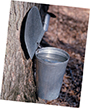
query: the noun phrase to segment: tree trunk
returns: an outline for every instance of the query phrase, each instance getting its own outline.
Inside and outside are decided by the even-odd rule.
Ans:
[[[40,11],[41,5],[41,4],[30,3],[26,2],[15,1],[11,1],[10,17],[9,20],[8,34],[6,47],[5,62],[3,76],[2,87],[1,98],[7,100],[21,101],[28,102],[36,102],[36,94],[35,96],[36,91],[36,87],[34,81],[33,71],[32,69],[33,63],[31,59],[30,58],[26,59],[25,54],[21,46],[20,37],[21,26],[22,24],[23,19],[30,8],[34,6],[37,6],[39,9]]]

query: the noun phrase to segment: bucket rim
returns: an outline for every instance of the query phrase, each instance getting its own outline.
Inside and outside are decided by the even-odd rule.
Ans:
[[[36,58],[40,61],[39,62],[46,64],[53,65],[59,65],[65,63],[67,63],[68,62],[70,58],[69,54],[65,51],[61,49],[54,47],[42,47],[44,48],[37,49],[35,53]],[[52,62],[48,62],[43,60],[39,57],[36,55],[38,55],[40,50],[56,50],[61,52],[67,56],[67,60],[66,60],[62,62],[58,62],[54,63]]]

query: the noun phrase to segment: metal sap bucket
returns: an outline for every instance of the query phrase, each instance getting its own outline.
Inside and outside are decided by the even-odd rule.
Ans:
[[[37,91],[38,97],[39,97],[46,100],[53,100],[57,98],[58,98],[62,84],[63,78],[66,68],[67,64],[69,60],[69,54],[63,50],[57,48],[51,47],[47,47],[39,49],[35,52],[35,54],[37,59],[36,62],[36,81]]]
[[[35,53],[37,59],[36,68],[36,84],[38,97],[39,97],[46,100],[51,100],[56,99],[59,95],[62,84],[62,82],[65,71],[69,58],[69,57],[68,53],[60,49],[51,47],[47,47],[39,49],[38,48],[40,43],[42,39],[44,34],[48,29],[50,17],[50,15],[48,12],[45,17],[44,25],[43,27],[42,22],[40,14],[38,8],[34,6],[35,7],[32,7],[28,13],[26,20],[25,29],[24,38],[25,40],[25,44],[29,55],[32,60]]]

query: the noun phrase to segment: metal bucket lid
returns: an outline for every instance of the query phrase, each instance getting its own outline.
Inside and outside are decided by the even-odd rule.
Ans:
[[[26,20],[25,29],[25,35],[24,33],[25,42],[29,55],[31,59],[32,59],[36,50],[38,46],[37,43],[41,43],[40,42],[43,36],[45,31],[44,30],[42,24],[41,17],[38,9],[35,5],[33,8],[31,8],[29,12]]]

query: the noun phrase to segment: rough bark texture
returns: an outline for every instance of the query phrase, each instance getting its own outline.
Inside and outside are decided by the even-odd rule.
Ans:
[[[10,17],[9,20],[8,34],[6,48],[5,61],[3,77],[2,88],[1,98],[7,100],[22,101],[31,102],[35,102],[36,100],[36,94],[35,96],[36,88],[34,82],[33,72],[32,70],[32,66],[33,64],[31,59],[30,58],[27,60],[22,49],[20,41],[20,32],[21,26],[23,19],[30,8],[35,5],[36,6],[40,9],[41,5],[39,4],[24,2],[15,1],[11,1]]]

